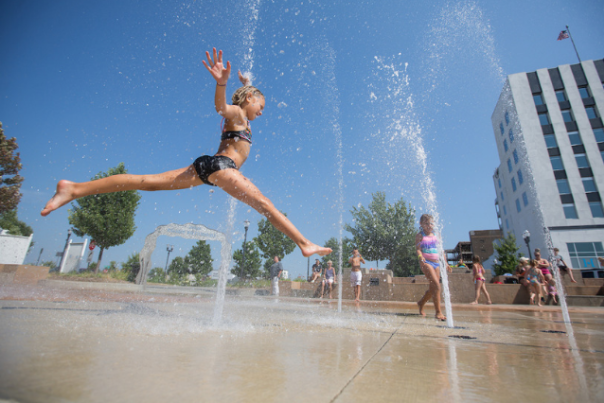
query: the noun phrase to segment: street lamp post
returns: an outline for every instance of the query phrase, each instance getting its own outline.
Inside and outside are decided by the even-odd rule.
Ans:
[[[530,246],[530,232],[527,230],[525,230],[522,235],[523,238],[527,246],[528,251],[530,260],[532,260],[532,256]]]
[[[167,254],[167,258],[165,268],[165,273],[167,276],[167,272],[169,260],[169,256],[170,254],[173,250],[173,245],[167,245],[166,249],[168,253]]]
[[[240,279],[244,278],[243,277],[243,271],[245,263],[246,247],[247,237],[247,233],[250,223],[250,221],[246,219],[244,222],[245,233],[244,234],[244,240],[243,247],[242,252],[243,250],[242,262],[240,272]]]
[[[65,246],[63,252],[59,266],[59,274],[61,270],[65,260],[66,251],[67,251],[69,245],[69,241],[73,231],[72,230],[70,227],[67,232],[68,233]]]

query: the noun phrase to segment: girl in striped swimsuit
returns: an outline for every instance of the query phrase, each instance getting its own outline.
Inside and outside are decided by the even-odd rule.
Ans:
[[[440,265],[439,258],[438,249],[440,241],[433,232],[433,217],[428,214],[423,214],[420,219],[420,231],[416,237],[416,248],[421,270],[429,281],[429,288],[418,303],[420,315],[425,316],[424,307],[430,298],[434,301],[435,315],[436,319],[444,321],[446,318],[441,311],[440,296],[441,291],[440,282],[440,274],[439,269]],[[450,273],[452,270],[447,263],[447,269]],[[446,259],[443,255],[443,260],[446,265]]]

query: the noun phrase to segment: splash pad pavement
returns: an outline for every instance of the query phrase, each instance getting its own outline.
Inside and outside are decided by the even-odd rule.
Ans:
[[[546,307],[540,310],[523,306],[481,306],[455,305],[456,328],[449,328],[433,319],[431,306],[426,319],[418,315],[413,303],[345,303],[341,313],[337,313],[337,300],[324,301],[266,297],[226,297],[222,323],[213,324],[214,296],[208,295],[183,296],[96,290],[60,290],[39,286],[4,286],[0,291],[0,401],[31,402],[166,402],[234,401],[249,402],[315,401],[321,402],[408,401],[596,401],[604,395],[604,322],[601,308],[571,308],[572,325],[564,324],[558,307]]]

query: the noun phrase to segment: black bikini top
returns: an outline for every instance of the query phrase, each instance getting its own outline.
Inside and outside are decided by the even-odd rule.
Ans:
[[[247,122],[247,126],[245,130],[235,131],[224,131],[224,129],[223,129],[221,137],[221,141],[225,140],[230,139],[240,138],[252,144],[252,134],[250,124],[248,120]],[[223,121],[224,123],[224,118]]]

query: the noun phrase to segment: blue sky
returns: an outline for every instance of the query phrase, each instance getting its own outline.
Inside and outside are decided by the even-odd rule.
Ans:
[[[66,206],[45,218],[38,215],[60,179],[83,181],[124,161],[130,173],[155,173],[187,166],[200,155],[215,153],[219,142],[220,120],[213,107],[214,81],[201,63],[206,49],[221,48],[235,69],[252,69],[255,84],[267,95],[265,114],[253,123],[254,142],[250,156],[242,170],[315,244],[339,235],[339,210],[349,224],[351,206],[367,205],[373,192],[384,191],[391,203],[402,197],[420,213],[425,211],[422,193],[425,183],[407,133],[420,133],[436,193],[446,249],[469,239],[468,231],[497,228],[492,177],[498,161],[490,117],[507,74],[578,62],[570,41],[555,41],[560,31],[568,24],[583,60],[604,58],[604,4],[600,1],[435,1],[431,2],[285,1],[118,1],[88,2],[62,1],[8,1],[0,5],[0,116],[6,135],[18,139],[25,177],[18,217],[34,228],[35,246],[25,262],[35,262],[43,247],[42,261],[51,259],[63,247],[69,226]],[[225,232],[227,225],[228,197],[219,189],[202,186],[188,191],[144,193],[136,217],[137,233],[123,245],[107,249],[102,262],[121,261],[142,248],[145,236],[161,224],[194,222]],[[236,208],[234,248],[241,247],[244,219],[252,221],[248,239],[256,235],[260,215],[240,202]],[[176,245],[172,257],[186,254],[194,242],[161,237],[153,257],[155,266],[165,266],[165,244]],[[307,260],[297,251],[283,259],[284,266],[294,276],[306,273]],[[339,203],[338,149],[342,157],[343,205]],[[227,90],[230,94],[238,87],[234,75]],[[214,259],[219,259],[218,244],[213,249]],[[253,66],[243,58],[251,54]]]

